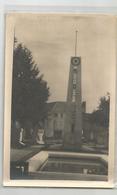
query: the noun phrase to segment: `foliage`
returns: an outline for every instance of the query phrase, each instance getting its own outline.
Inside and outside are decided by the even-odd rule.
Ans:
[[[100,98],[99,102],[99,106],[98,106],[97,110],[93,111],[92,115],[91,119],[92,117],[92,122],[97,123],[95,124],[100,125],[106,128],[108,128],[109,124],[109,113],[110,99],[110,95],[108,92],[107,95]]]
[[[40,75],[40,72],[38,67],[33,58],[31,51],[22,44],[18,44],[15,38],[14,48],[13,61],[13,70],[12,91],[12,121],[20,121],[21,124],[24,125],[26,121],[30,121],[32,124],[36,124],[40,121],[44,121],[43,120],[46,116],[46,101],[48,100],[49,94],[49,89],[47,85],[47,82],[43,80],[43,75]]]

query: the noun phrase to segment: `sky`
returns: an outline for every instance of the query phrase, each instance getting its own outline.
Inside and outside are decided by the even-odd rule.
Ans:
[[[107,92],[111,92],[113,85],[113,74],[115,63],[115,21],[112,16],[103,15],[93,15],[61,14],[18,14],[15,19],[15,36],[17,37],[18,41],[23,43],[32,53],[34,59],[38,66],[41,73],[44,74],[44,80],[48,81],[48,85],[50,88],[50,94],[49,102],[56,101],[66,101],[69,74],[70,62],[71,56],[74,56],[75,51],[75,31],[78,30],[77,45],[77,56],[81,56],[81,60],[82,88],[82,101],[86,101],[87,112],[92,112],[98,105],[100,97],[105,96]]]

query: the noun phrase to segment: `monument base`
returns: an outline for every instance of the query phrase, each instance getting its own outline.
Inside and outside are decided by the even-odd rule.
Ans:
[[[78,137],[80,139],[76,139],[76,136],[78,135],[71,133],[66,133],[64,137],[63,146],[63,147],[66,151],[67,150],[71,151],[69,150],[74,151],[80,151],[82,146],[81,139],[82,138]]]

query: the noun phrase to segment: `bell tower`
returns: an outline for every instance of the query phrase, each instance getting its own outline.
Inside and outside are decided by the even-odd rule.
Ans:
[[[81,87],[81,57],[77,56],[77,35],[78,31],[76,31],[75,48],[75,56],[71,57],[70,68],[68,86],[67,96],[66,109],[66,116],[64,134],[64,147],[69,149],[73,149],[72,148],[77,150],[80,149],[81,145],[82,131],[82,106]]]

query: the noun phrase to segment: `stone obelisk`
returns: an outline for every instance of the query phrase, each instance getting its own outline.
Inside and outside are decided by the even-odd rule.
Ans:
[[[81,85],[81,57],[77,56],[77,34],[78,32],[76,30],[75,48],[75,56],[71,57],[70,68],[68,86],[67,96],[66,109],[66,116],[64,132],[64,147],[68,149],[74,149],[78,150],[81,148],[82,132],[82,104]]]

